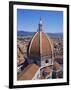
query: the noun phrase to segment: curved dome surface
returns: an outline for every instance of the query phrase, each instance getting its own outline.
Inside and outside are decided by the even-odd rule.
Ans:
[[[42,56],[46,56],[52,54],[51,42],[49,38],[49,36],[48,38],[44,32],[41,32],[41,37],[42,35],[41,39],[42,37],[41,42],[42,43],[40,43],[42,47],[41,46],[42,52]]]
[[[40,54],[40,33],[37,32],[33,37],[28,47],[28,55],[31,57],[35,56],[39,56]]]
[[[32,57],[41,56],[39,55],[43,56],[47,56],[52,54],[52,50],[51,43],[49,37],[47,37],[47,36],[44,32],[40,31],[41,32],[37,32],[33,37],[29,45],[28,52],[29,56]]]

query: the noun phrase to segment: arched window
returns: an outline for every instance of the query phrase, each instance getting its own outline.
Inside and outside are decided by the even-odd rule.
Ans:
[[[46,60],[45,63],[48,63],[50,61]]]

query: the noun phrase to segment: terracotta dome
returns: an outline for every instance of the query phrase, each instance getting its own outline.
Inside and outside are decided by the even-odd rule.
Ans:
[[[32,57],[39,56],[47,56],[52,54],[52,49],[51,40],[49,38],[43,31],[42,21],[40,19],[39,27],[38,31],[37,31],[31,40],[29,45],[28,46],[28,56]]]

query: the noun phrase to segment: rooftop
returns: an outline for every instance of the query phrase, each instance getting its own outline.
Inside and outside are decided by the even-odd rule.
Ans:
[[[32,79],[39,68],[40,67],[35,64],[31,64],[27,66],[18,77],[18,80],[31,80]]]

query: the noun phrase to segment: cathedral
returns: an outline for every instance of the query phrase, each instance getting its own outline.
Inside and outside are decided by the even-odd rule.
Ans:
[[[38,65],[40,69],[39,73],[39,77],[38,78],[42,76],[42,74],[46,74],[45,77],[47,78],[51,78],[52,76],[52,70],[51,72],[52,68],[51,70],[53,63],[53,46],[51,40],[44,32],[42,20],[40,19],[38,26],[37,32],[35,34],[32,38],[28,46],[27,50],[28,60],[29,64],[34,64]],[[48,74],[48,71],[50,71],[50,75],[46,75]]]
[[[28,80],[31,79],[29,80],[33,79],[31,80],[40,79],[45,79],[52,78],[53,64],[54,59],[53,54],[53,45],[51,40],[47,34],[45,33],[44,32],[43,24],[41,18],[38,25],[38,27],[37,32],[36,32],[30,41],[27,48],[27,62],[28,64],[25,70],[26,71],[23,75],[19,77],[19,80],[26,80],[24,79]]]
[[[36,32],[30,41],[27,48],[27,60],[28,64],[27,68],[28,68],[26,72],[25,76],[24,76],[19,79],[27,79],[26,76],[27,74],[29,74],[30,78],[31,76],[31,79],[40,79],[44,78],[42,79],[46,78],[44,79],[52,78],[53,63],[53,58],[54,60],[53,55],[53,46],[51,40],[48,35],[44,33],[43,23],[41,19],[40,20],[38,26],[37,32]],[[29,73],[27,73],[29,71],[31,73],[33,73],[33,75],[30,75]]]

